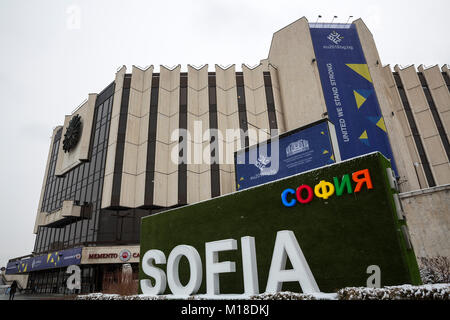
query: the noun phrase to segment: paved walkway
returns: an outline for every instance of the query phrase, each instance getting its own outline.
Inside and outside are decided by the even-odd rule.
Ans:
[[[23,294],[16,292],[14,299],[15,300],[72,300],[73,296],[57,294]],[[9,300],[9,293],[8,295],[4,294],[0,294],[0,300]]]

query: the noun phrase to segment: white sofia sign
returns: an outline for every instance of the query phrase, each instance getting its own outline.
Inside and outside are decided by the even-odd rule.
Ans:
[[[149,278],[140,281],[142,292],[149,295],[160,295],[165,293],[167,283],[173,295],[195,295],[202,284],[202,263],[199,253],[194,247],[187,245],[178,245],[171,252],[167,260],[163,252],[155,249],[147,251],[143,257],[142,264],[142,269],[145,274],[155,280],[153,285]],[[293,232],[288,230],[284,230],[277,233],[267,284],[265,291],[269,293],[280,292],[283,282],[299,282],[303,293],[309,293],[320,292],[316,282]],[[220,295],[219,273],[236,272],[236,263],[231,261],[218,261],[218,252],[233,250],[237,250],[237,241],[233,238],[205,243],[206,277],[206,295]],[[259,294],[258,276],[255,243],[255,238],[247,236],[241,238],[242,262],[245,294]],[[184,286],[180,283],[178,270],[180,260],[183,256],[187,258],[190,268],[190,278],[188,283]],[[153,264],[167,264],[166,273]],[[288,257],[293,268],[288,270],[285,269]]]

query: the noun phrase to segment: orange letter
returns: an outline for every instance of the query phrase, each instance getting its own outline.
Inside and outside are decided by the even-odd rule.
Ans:
[[[364,182],[367,186],[367,189],[371,189],[373,188],[370,176],[369,171],[368,169],[364,169],[353,173],[352,176],[352,180],[357,183],[357,184],[354,191],[355,193],[360,191],[361,188]],[[362,175],[364,176],[362,177],[358,177]]]

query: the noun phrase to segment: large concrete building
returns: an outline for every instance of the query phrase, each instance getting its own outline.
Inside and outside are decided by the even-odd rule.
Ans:
[[[349,24],[312,24],[302,18],[274,33],[268,57],[253,69],[244,64],[239,69],[232,65],[226,68],[216,65],[212,73],[207,65],[199,68],[189,65],[184,72],[181,66],[170,69],[161,65],[158,73],[153,66],[143,69],[133,66],[129,72],[124,66],[117,71],[114,81],[98,94],[89,94],[87,100],[71,114],[65,117],[63,125],[56,127],[53,131],[34,229],[36,239],[33,256],[45,255],[72,248],[81,248],[82,288],[84,292],[101,290],[105,278],[129,259],[118,260],[123,252],[134,252],[139,242],[140,218],[168,208],[190,204],[236,191],[234,163],[213,161],[228,151],[233,151],[266,140],[276,132],[280,134],[328,117],[329,113],[311,31],[318,28],[343,29],[352,27],[356,29],[383,120],[382,127],[387,133],[396,167],[401,196],[417,256],[436,255],[450,256],[448,236],[449,217],[450,149],[449,143],[450,123],[450,71],[447,66],[415,67],[383,66],[372,35],[361,18]],[[29,272],[28,287],[40,292],[64,291],[65,269],[55,268]],[[173,154],[180,154],[190,160],[179,164],[173,161]],[[243,135],[224,135],[226,129],[242,129]],[[250,129],[257,129],[260,134],[256,137],[244,134]],[[175,129],[185,129],[191,134],[180,136]],[[195,157],[212,161],[194,161]],[[200,134],[194,133],[196,128],[201,127]],[[20,264],[20,258],[9,262]],[[133,269],[139,268],[134,260]]]

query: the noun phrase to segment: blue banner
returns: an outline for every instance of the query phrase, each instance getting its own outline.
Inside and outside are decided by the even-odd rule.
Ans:
[[[27,273],[32,271],[36,271],[46,269],[58,268],[65,267],[71,265],[79,265],[81,261],[82,248],[74,248],[50,253],[22,260],[7,263],[6,274],[10,274]]]
[[[335,133],[330,130],[329,125],[332,125],[326,120],[322,120],[318,122],[310,125],[281,135],[271,141],[262,143],[236,152],[235,160],[236,166],[235,172],[236,176],[236,184],[237,190],[241,190],[258,185],[293,175],[339,161],[339,152],[337,152],[337,160],[335,153],[337,147],[333,148],[332,140]]]
[[[342,160],[376,151],[381,152],[386,158],[390,159],[393,169],[397,172],[384,122],[374,88],[372,80],[356,29],[354,24],[343,25],[338,28],[326,28],[319,24],[312,24],[310,30],[329,118],[335,126]]]

